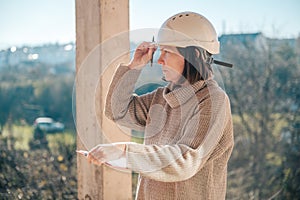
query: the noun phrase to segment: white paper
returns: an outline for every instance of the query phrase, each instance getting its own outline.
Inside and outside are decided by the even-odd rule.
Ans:
[[[126,158],[123,157],[119,159],[106,162],[107,164],[112,166],[115,167],[122,168],[126,169],[127,165],[126,167]]]

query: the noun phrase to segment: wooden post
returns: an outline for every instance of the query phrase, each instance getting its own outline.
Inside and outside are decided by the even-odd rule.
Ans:
[[[93,58],[89,61],[91,54],[96,51],[95,55],[102,51],[99,47],[103,42],[108,40],[118,33],[129,30],[129,0],[76,0],[76,114],[77,138],[77,149],[88,149],[97,144],[104,142],[103,138],[99,136],[103,133],[103,129],[105,129],[106,142],[129,141],[130,137],[122,133],[121,130],[110,121],[106,119],[102,112],[108,85],[111,79],[115,67],[109,69],[105,71],[105,76],[97,77],[104,70],[102,64],[101,56]],[[132,194],[131,173],[118,171],[105,166],[98,167],[88,163],[84,157],[78,155],[77,160],[78,199],[93,199],[98,200],[105,199],[132,199]],[[129,41],[124,41],[120,48],[127,48],[129,51]],[[84,66],[84,62],[90,62],[89,64]],[[108,51],[114,51],[114,49],[105,49]],[[113,48],[108,45],[105,48]],[[96,93],[93,97],[92,93]],[[82,69],[84,67],[89,69]]]

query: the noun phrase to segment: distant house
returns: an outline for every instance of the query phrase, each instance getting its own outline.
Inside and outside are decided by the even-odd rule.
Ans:
[[[4,67],[12,66],[16,66],[21,67],[20,64],[26,67],[30,66],[34,66],[38,63],[45,65],[52,66],[52,69],[49,69],[50,73],[54,71],[58,73],[62,72],[63,73],[68,72],[73,73],[75,69],[75,43],[59,44],[46,44],[41,46],[37,46],[29,47],[31,46],[16,47],[14,46],[10,48],[4,50],[0,50],[0,69]]]
[[[223,49],[227,51],[235,47],[241,49],[239,50],[255,48],[255,50],[268,50],[269,47],[273,50],[283,45],[287,45],[293,48],[300,48],[300,37],[296,38],[283,39],[269,38],[265,36],[260,32],[256,32],[258,33],[252,33],[230,34],[224,34],[219,37],[219,39],[221,46],[221,53]]]
[[[225,34],[220,36],[219,39],[221,46],[221,52],[223,48],[224,49],[228,50],[229,48],[233,46],[237,46],[242,49],[245,48],[245,49],[254,48],[257,50],[264,50],[268,48],[268,39],[260,32],[256,32],[258,33],[237,34]]]

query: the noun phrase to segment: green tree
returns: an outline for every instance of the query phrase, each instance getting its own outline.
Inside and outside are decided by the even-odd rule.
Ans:
[[[68,124],[69,126],[73,126],[72,106],[72,102],[73,80],[74,80],[73,76],[63,76],[59,77],[50,77],[38,82],[34,83],[34,89],[35,105],[41,108],[39,115],[41,115],[53,117],[54,119],[63,121],[63,122]]]
[[[14,88],[6,87],[4,87],[0,85],[0,133],[2,132],[5,125],[8,120],[9,116],[10,116],[12,107],[13,107],[13,103],[12,103],[14,99],[15,92]]]

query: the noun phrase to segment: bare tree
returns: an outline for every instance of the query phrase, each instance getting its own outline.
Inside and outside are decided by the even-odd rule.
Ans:
[[[229,196],[234,197],[239,197],[245,199],[265,199],[282,190],[282,164],[283,160],[282,155],[282,130],[291,123],[288,119],[289,116],[297,116],[290,111],[293,104],[295,109],[299,109],[299,102],[295,104],[295,95],[299,94],[291,88],[296,87],[299,76],[299,63],[297,59],[295,48],[288,44],[282,41],[278,42],[265,38],[261,33],[254,34],[235,36],[234,39],[229,37],[223,39],[223,59],[229,60],[233,62],[235,66],[233,70],[222,70],[227,91],[231,100],[234,118],[236,145],[230,165],[229,188]],[[239,190],[234,189],[238,184]]]

